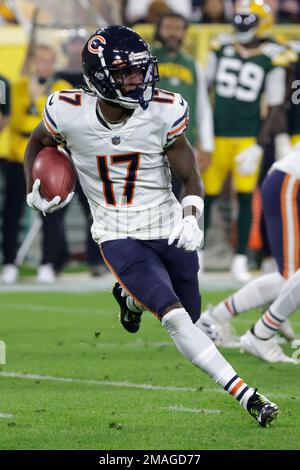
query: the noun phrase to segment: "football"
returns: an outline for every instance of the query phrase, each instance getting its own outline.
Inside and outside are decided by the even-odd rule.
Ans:
[[[55,196],[61,196],[61,203],[66,199],[70,192],[74,191],[76,183],[76,173],[71,159],[68,153],[62,149],[51,147],[45,147],[39,152],[34,161],[32,172],[33,181],[40,178],[41,184],[39,190],[42,196],[50,202]]]

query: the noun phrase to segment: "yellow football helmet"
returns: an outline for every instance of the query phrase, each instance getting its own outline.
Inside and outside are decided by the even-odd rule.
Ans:
[[[263,0],[238,0],[235,7],[235,12],[233,20],[233,26],[234,24],[236,38],[238,42],[245,43],[251,42],[256,37],[261,38],[265,38],[274,22],[274,16],[270,6]]]

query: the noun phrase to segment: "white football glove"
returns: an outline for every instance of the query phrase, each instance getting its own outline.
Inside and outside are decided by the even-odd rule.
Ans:
[[[34,183],[32,188],[32,192],[28,194],[26,199],[28,206],[34,209],[41,211],[44,215],[47,213],[51,213],[66,206],[70,202],[74,195],[74,192],[72,192],[67,196],[66,200],[61,203],[60,204],[61,198],[60,196],[56,196],[50,201],[48,201],[40,195],[39,188],[41,183],[39,179],[36,179]]]
[[[254,173],[257,169],[259,164],[262,157],[263,152],[262,147],[257,144],[253,144],[240,153],[234,158],[238,166],[238,172],[242,175],[250,175]]]
[[[193,215],[189,215],[178,222],[173,229],[169,237],[168,242],[169,246],[173,244],[176,239],[178,239],[177,248],[182,248],[187,251],[193,251],[201,248],[203,241],[204,237],[204,233],[199,227],[196,219]]]
[[[281,134],[276,135],[274,139],[275,149],[275,159],[278,160],[282,159],[284,157],[293,150],[293,148],[289,135],[285,133],[281,133]]]

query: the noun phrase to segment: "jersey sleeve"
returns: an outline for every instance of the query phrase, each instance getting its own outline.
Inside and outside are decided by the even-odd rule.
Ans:
[[[54,91],[48,98],[42,114],[44,124],[49,133],[58,143],[62,143],[66,141],[60,129],[57,114],[57,107],[58,93]]]
[[[175,98],[169,113],[168,114],[169,118],[167,123],[165,135],[163,144],[164,148],[169,146],[175,142],[175,140],[185,132],[188,126],[189,120],[189,108],[188,104],[181,95],[177,94],[176,93]]]
[[[267,73],[265,82],[266,100],[269,107],[282,105],[284,103],[286,91],[286,72],[285,68],[281,67],[276,67]]]
[[[261,49],[263,54],[269,59],[270,63],[270,68],[273,67],[288,67],[290,60],[287,47],[277,43],[272,43],[274,42],[268,43],[268,42],[264,44],[263,44]]]

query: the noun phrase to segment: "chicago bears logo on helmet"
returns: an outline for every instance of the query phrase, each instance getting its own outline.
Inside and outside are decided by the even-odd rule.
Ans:
[[[91,37],[89,41],[87,46],[90,53],[94,54],[98,54],[99,47],[101,47],[101,45],[106,45],[106,41],[104,37],[100,35],[96,35],[92,37]]]

